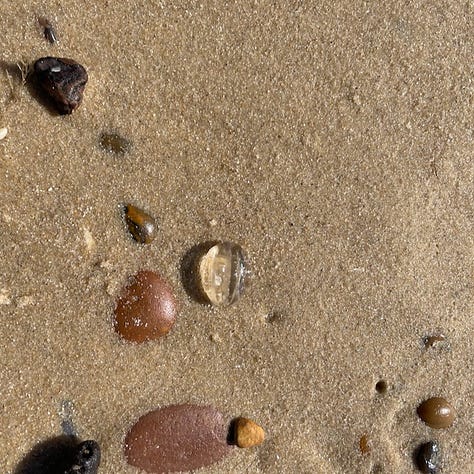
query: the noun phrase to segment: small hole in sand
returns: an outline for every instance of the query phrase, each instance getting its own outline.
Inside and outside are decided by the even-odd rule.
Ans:
[[[388,388],[387,382],[383,380],[381,380],[376,383],[375,388],[376,392],[380,394],[384,394],[387,392]]]

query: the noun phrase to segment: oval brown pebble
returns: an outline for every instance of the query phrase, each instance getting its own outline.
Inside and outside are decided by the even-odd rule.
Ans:
[[[227,444],[227,429],[222,414],[212,407],[187,404],[169,406],[152,411],[141,417],[132,427],[126,436],[124,446],[124,452],[128,463],[153,474],[192,470],[207,466],[220,460],[233,449]]]
[[[81,103],[85,86],[88,80],[88,76],[85,68],[74,60],[66,58],[45,57],[37,60],[34,64],[34,71],[39,85],[48,96],[61,114],[71,114]]]
[[[438,397],[433,397],[422,402],[417,409],[417,413],[421,420],[425,422],[429,427],[436,429],[441,429],[450,427],[453,423],[456,415],[454,409],[445,398]]]
[[[151,271],[140,271],[129,279],[128,283],[124,288],[117,302],[114,325],[116,330],[124,339],[134,342],[142,342],[157,339],[167,334],[171,329],[176,319],[177,305],[175,298],[169,285],[160,275]]]
[[[137,242],[144,244],[148,244],[152,242],[156,235],[156,223],[152,216],[148,214],[144,211],[128,203],[125,207],[125,212],[124,216],[125,222],[130,233]]]
[[[262,427],[260,427],[256,422],[247,418],[241,417],[234,421],[234,435],[236,444],[240,448],[248,448],[256,446],[262,444],[265,438],[265,433]]]

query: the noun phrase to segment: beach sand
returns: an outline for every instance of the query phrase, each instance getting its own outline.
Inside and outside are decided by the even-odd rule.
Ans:
[[[165,1],[83,2],[77,0],[3,2],[1,18],[0,127],[8,127],[8,134],[0,143],[0,252],[0,344],[0,472],[14,474],[38,443],[61,434],[66,415],[82,439],[95,439],[102,449],[101,473],[139,474],[137,469],[126,464],[121,443],[137,417],[155,408],[178,403],[213,405],[229,420],[242,414],[265,427],[266,443],[253,449],[237,449],[218,464],[202,469],[201,473],[414,473],[413,451],[421,443],[435,438],[442,445],[443,473],[472,472],[473,432],[473,199],[473,41],[474,5],[473,1],[411,2],[310,1],[172,2]],[[156,270],[171,284],[179,304],[179,316],[172,332],[160,340],[137,345],[120,340],[113,328],[113,309],[126,278],[140,269]],[[196,302],[183,287],[182,261],[194,245],[213,240],[233,241],[243,247],[250,272],[242,298],[231,306],[215,308]],[[16,65],[31,64],[43,55],[71,58],[85,66],[89,76],[82,105],[70,116],[54,115],[22,80]],[[133,203],[156,217],[160,231],[152,245],[139,245],[130,238],[121,219],[120,204]],[[422,399],[444,396],[458,411],[453,427],[433,431],[420,420],[415,411]],[[118,156],[99,148],[100,133],[117,132],[132,142],[131,152]],[[36,17],[49,18],[60,42],[52,46],[44,37]],[[424,348],[423,336],[442,333],[447,339],[434,347]],[[366,434],[371,452],[361,453],[358,442]],[[386,382],[386,390],[375,390],[378,381]]]

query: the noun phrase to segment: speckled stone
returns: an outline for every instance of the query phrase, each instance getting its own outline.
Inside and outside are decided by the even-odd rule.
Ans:
[[[177,314],[177,303],[170,286],[161,276],[154,272],[146,270],[139,272],[131,277],[119,296],[115,310],[115,318],[114,325],[115,329],[120,336],[128,341],[140,343],[146,341],[157,339],[167,334],[171,329],[175,322]]]
[[[187,404],[169,406],[152,411],[141,417],[131,428],[125,437],[124,452],[128,463],[151,474],[167,473],[192,470],[207,466],[220,460],[228,454],[233,448],[227,444],[227,428],[221,413],[211,406],[202,406]]]

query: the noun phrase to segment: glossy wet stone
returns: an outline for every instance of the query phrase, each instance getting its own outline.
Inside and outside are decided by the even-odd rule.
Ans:
[[[154,272],[145,270],[131,276],[119,296],[115,310],[115,319],[114,323],[115,329],[122,338],[132,342],[142,342],[157,339],[167,334],[171,329],[176,319],[177,311],[177,304],[170,286],[161,276]]]
[[[424,401],[418,406],[417,411],[419,418],[432,428],[437,429],[449,428],[454,422],[456,414],[454,409],[446,399],[439,397],[434,397]]]
[[[231,304],[237,301],[240,297],[244,287],[245,267],[243,252],[240,246],[231,242],[221,242],[211,247],[201,258],[199,264],[199,271],[200,285],[203,293],[210,303],[214,305],[220,305]]]
[[[140,418],[131,428],[126,436],[124,446],[124,453],[128,463],[153,474],[187,471],[207,466],[220,460],[230,452],[232,448],[226,443],[227,429],[222,414],[212,407],[187,404],[168,406],[148,413]]]
[[[101,134],[99,141],[100,146],[105,150],[111,153],[120,154],[124,154],[130,151],[131,147],[131,142],[117,133],[111,132],[105,132]]]
[[[141,209],[130,204],[125,205],[124,219],[130,233],[137,242],[144,244],[150,244],[154,239],[156,235],[156,223],[152,216]]]
[[[423,444],[418,448],[417,457],[416,455],[417,466],[420,471],[425,474],[436,474],[440,472],[441,464],[441,460],[440,447],[438,441],[430,441]]]
[[[248,448],[256,446],[262,444],[265,438],[265,433],[262,427],[260,426],[252,420],[244,417],[240,417],[234,421],[234,438],[236,443],[239,448]]]
[[[64,474],[97,474],[101,456],[99,444],[92,440],[88,440],[81,443],[77,446],[73,461],[70,468]]]
[[[67,58],[61,58],[45,57],[37,60],[34,65],[34,70],[37,81],[43,91],[53,103],[60,114],[69,114],[81,104],[84,91],[88,78],[85,68],[75,61]]]

